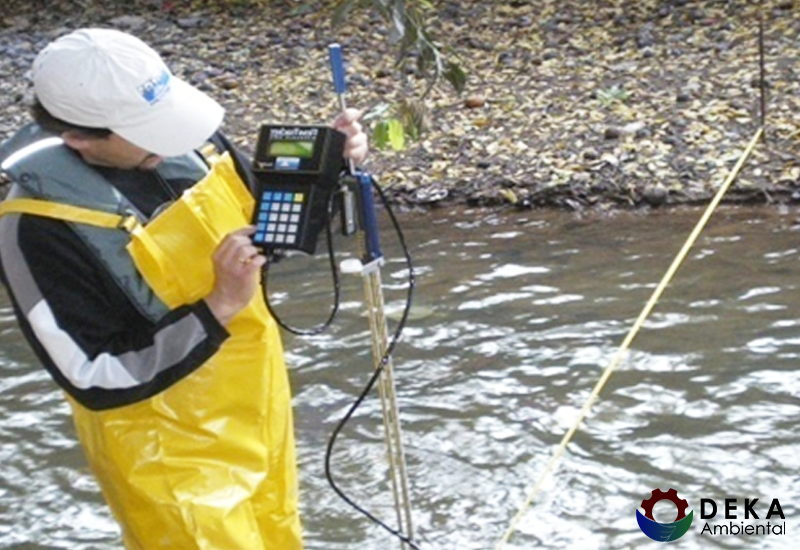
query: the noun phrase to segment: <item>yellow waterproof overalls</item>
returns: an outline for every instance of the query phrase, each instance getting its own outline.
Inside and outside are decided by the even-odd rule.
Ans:
[[[263,296],[259,293],[227,326],[230,336],[210,361],[160,394],[138,403],[104,411],[90,411],[70,398],[79,437],[106,499],[121,526],[126,547],[131,550],[300,550],[302,546],[297,508],[296,469],[290,391],[279,332],[266,307]],[[213,165],[209,174],[145,226],[134,225],[128,249],[145,280],[164,303],[172,308],[199,300],[209,293],[213,282],[212,253],[225,234],[249,224],[254,201],[235,171],[231,158],[226,154]],[[76,210],[74,217],[62,211],[54,217],[85,223],[114,225],[102,212],[95,221]]]

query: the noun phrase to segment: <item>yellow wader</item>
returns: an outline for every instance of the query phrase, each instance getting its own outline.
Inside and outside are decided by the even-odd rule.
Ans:
[[[290,391],[279,332],[267,310],[260,292],[227,326],[231,336],[213,358],[185,378],[154,397],[132,405],[104,411],[91,411],[70,399],[79,436],[106,500],[122,527],[124,541],[128,550],[300,550],[302,546],[297,508],[296,469]],[[205,178],[145,226],[135,227],[128,249],[145,280],[163,302],[171,308],[199,300],[209,293],[213,284],[212,253],[225,234],[249,224],[254,201],[225,154]]]

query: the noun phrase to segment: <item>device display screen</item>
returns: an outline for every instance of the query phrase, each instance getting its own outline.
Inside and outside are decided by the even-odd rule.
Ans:
[[[267,155],[271,157],[287,157],[312,158],[314,151],[314,141],[296,141],[280,140],[278,141],[271,141],[268,148]]]
[[[260,130],[252,165],[257,187],[254,194],[258,204],[253,213],[252,224],[256,226],[256,232],[252,237],[252,242],[266,250],[299,250],[310,254],[314,253],[318,235],[325,229],[330,217],[331,198],[338,185],[342,167],[342,161],[346,136],[335,129],[323,126],[263,125]]]

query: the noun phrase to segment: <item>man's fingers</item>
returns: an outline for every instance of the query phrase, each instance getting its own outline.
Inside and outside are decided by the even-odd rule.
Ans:
[[[241,264],[250,264],[255,262],[259,258],[267,259],[262,255],[260,254],[260,250],[254,246],[250,245],[234,249],[233,253],[236,261]]]
[[[358,120],[363,116],[363,112],[354,108],[347,108],[334,119],[333,127],[337,129],[343,129],[343,128],[353,124],[358,124]],[[360,123],[357,128],[361,128]]]
[[[255,227],[251,226],[247,226],[231,232],[223,238],[214,255],[214,261],[225,264],[237,263],[242,264],[253,262],[256,258],[261,257],[260,250],[252,244],[250,237],[255,231]]]
[[[246,235],[247,236],[251,235],[256,232],[256,227],[252,225],[249,225],[233,231],[228,234],[229,237],[232,236]]]

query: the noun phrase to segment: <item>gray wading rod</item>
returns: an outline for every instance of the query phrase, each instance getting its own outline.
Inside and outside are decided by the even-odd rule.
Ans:
[[[371,334],[374,369],[380,369],[378,386],[382,409],[387,460],[399,531],[413,540],[413,530],[406,464],[399,418],[399,410],[396,397],[392,358],[388,351],[388,333],[380,271],[384,261],[380,248],[371,177],[367,174],[358,172],[351,161],[349,167],[356,180],[356,201],[359,223],[359,238],[362,259],[342,262],[342,272],[361,273],[364,285],[365,300]],[[341,49],[339,44],[332,44],[329,49],[335,89],[341,106],[344,110],[345,77]],[[401,541],[401,548],[406,549],[408,545]]]
[[[388,352],[388,331],[381,280],[380,268],[384,262],[383,255],[374,247],[378,244],[371,184],[371,179],[368,175],[358,174],[357,202],[361,216],[360,242],[362,249],[362,260],[346,260],[342,262],[341,268],[343,272],[361,274],[363,280],[366,306],[371,335],[374,369],[381,369],[377,382],[382,409],[387,460],[399,531],[405,534],[409,539],[413,539],[413,530],[406,464],[399,418],[399,410],[396,397],[392,357]],[[406,542],[401,542],[401,548],[407,548]]]

